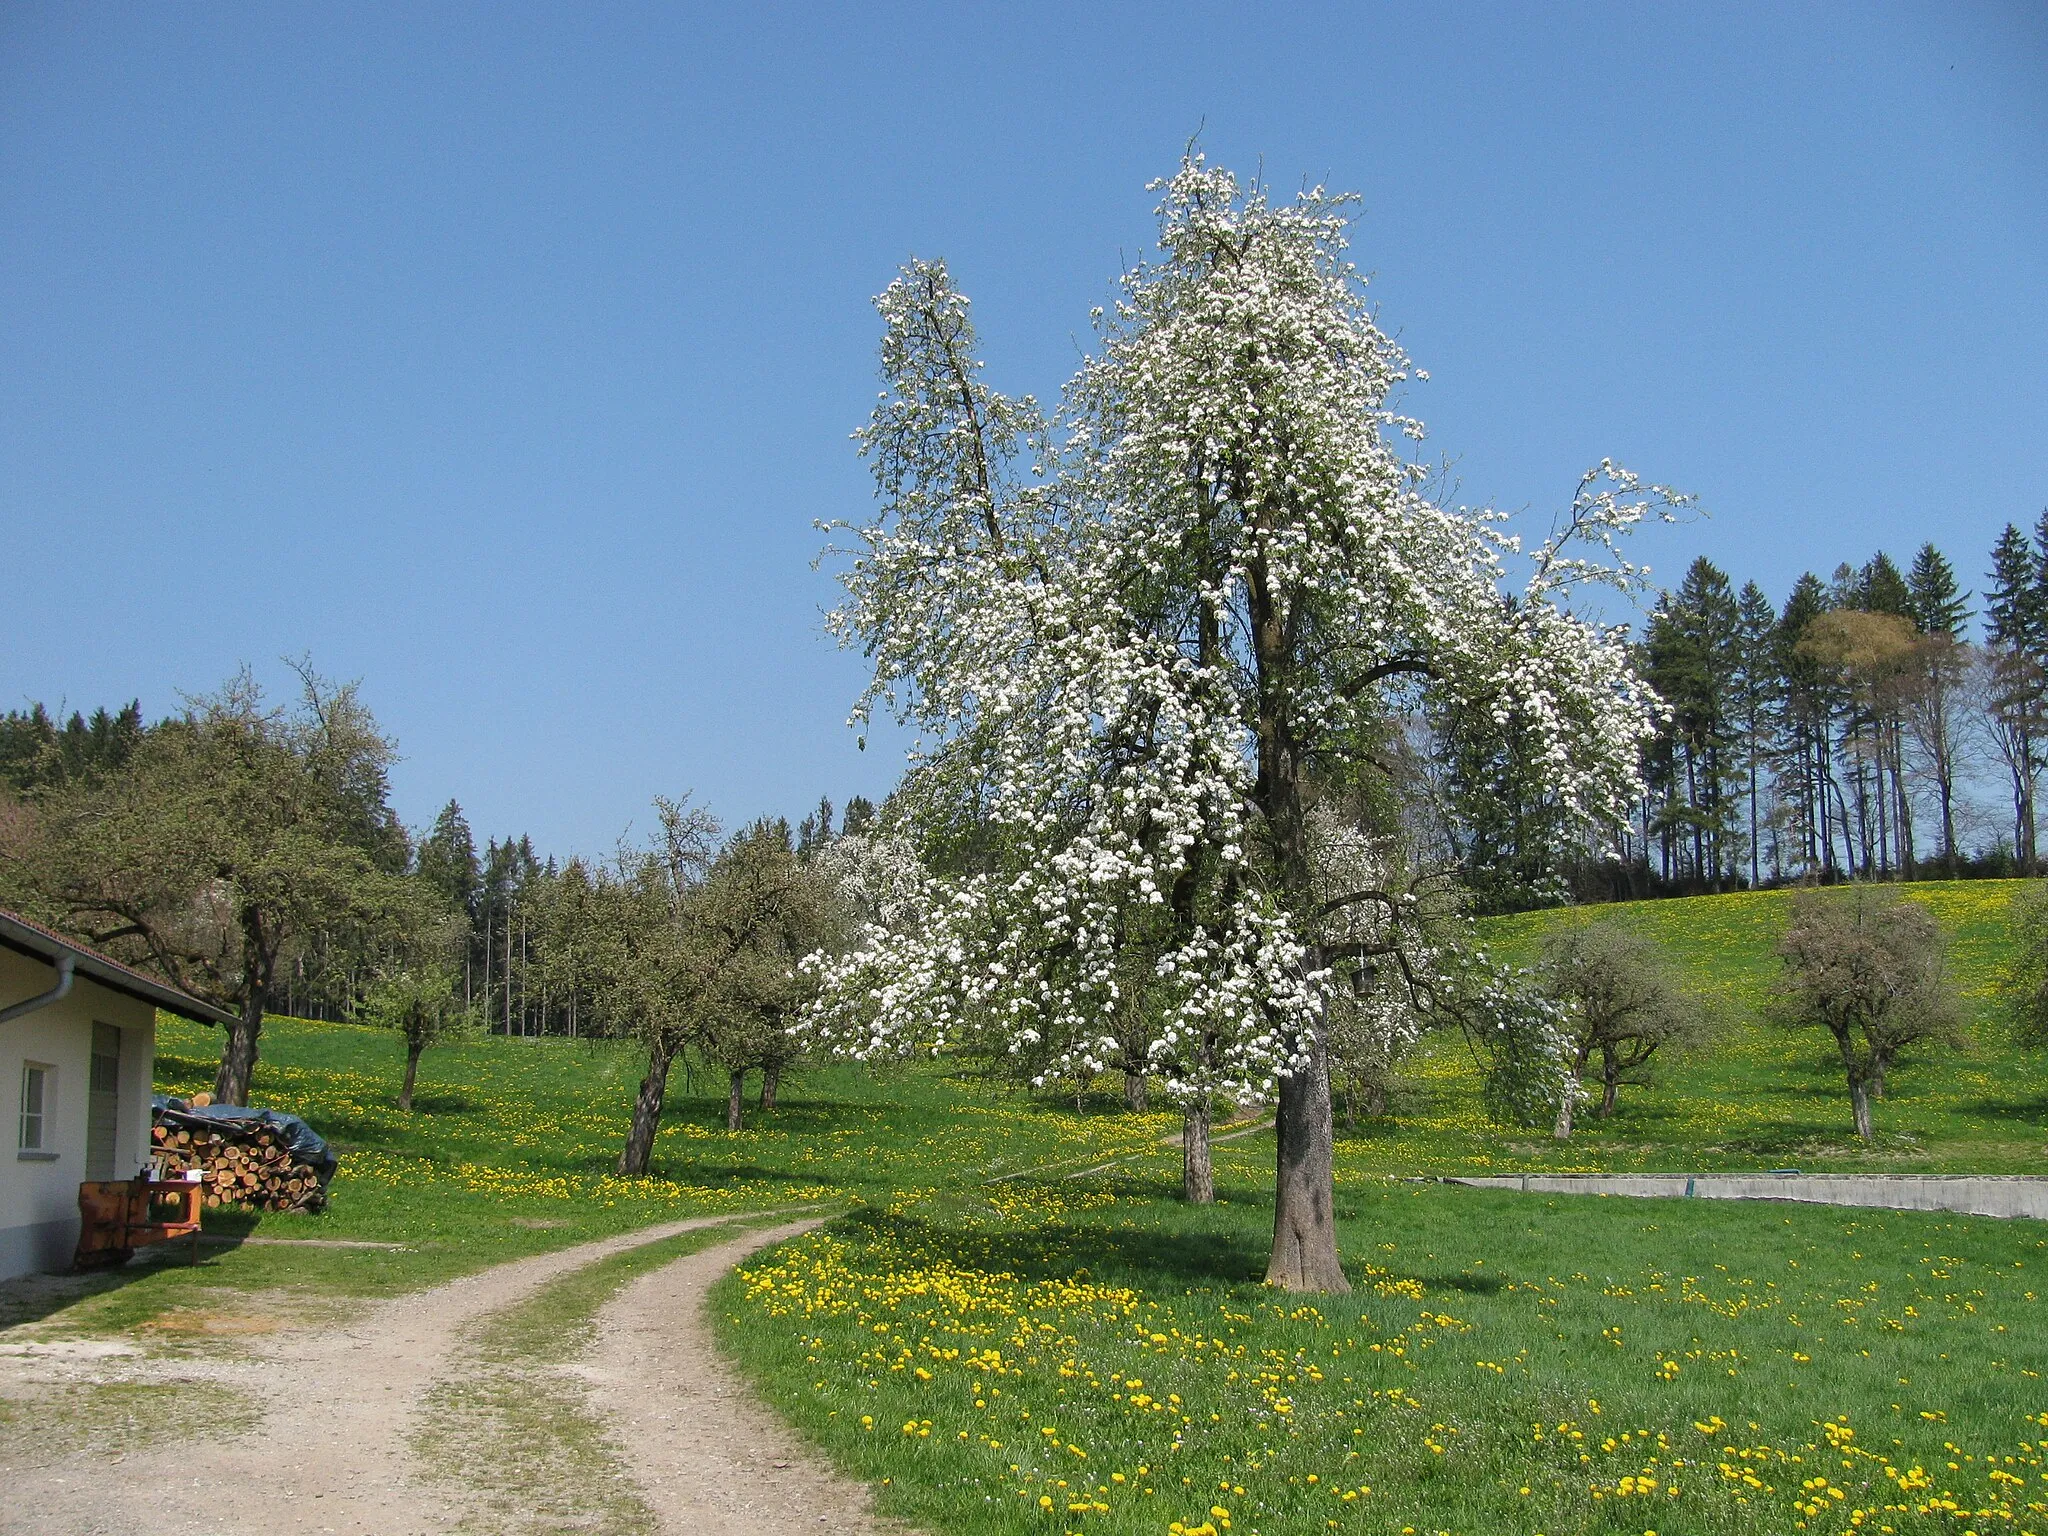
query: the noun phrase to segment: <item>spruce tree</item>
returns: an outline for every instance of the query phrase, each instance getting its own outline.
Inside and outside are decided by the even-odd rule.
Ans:
[[[1829,590],[1809,571],[1796,581],[1781,612],[1774,642],[1780,676],[1784,679],[1783,704],[1789,749],[1788,764],[1804,865],[1826,878],[1837,869],[1831,825],[1831,732],[1837,693],[1823,669],[1799,648],[1811,623],[1832,608]]]
[[[1734,864],[1728,842],[1733,816],[1733,785],[1739,768],[1740,742],[1731,697],[1739,668],[1739,604],[1727,576],[1703,556],[1694,560],[1675,594],[1667,594],[1651,621],[1647,647],[1650,681],[1672,712],[1667,726],[1673,751],[1663,821],[1667,834],[1681,837],[1693,881],[1718,886]]]
[[[1866,611],[1910,617],[1912,610],[1912,594],[1907,581],[1889,555],[1881,551],[1871,558],[1857,575],[1858,600],[1852,605]]]
[[[1771,759],[1783,683],[1775,637],[1778,616],[1764,591],[1753,581],[1748,581],[1739,594],[1735,644],[1736,668],[1732,710],[1740,733],[1748,815],[1749,878],[1752,888],[1760,882],[1761,817],[1759,812],[1763,771]]]
[[[1954,569],[1932,542],[1923,545],[1916,555],[1907,579],[1908,599],[1906,614],[1923,634],[1943,634],[1959,639],[1972,616],[1967,604],[1968,593],[1960,593]]]
[[[453,910],[474,923],[482,877],[470,827],[458,802],[452,798],[442,809],[426,836],[420,841],[416,856],[416,874]]]
[[[1990,684],[1987,714],[1992,742],[2008,773],[2012,796],[2014,857],[2023,874],[2036,870],[2035,793],[2044,738],[2044,704],[2048,704],[2048,687],[2044,687],[2043,646],[2048,633],[2043,597],[2042,556],[2015,525],[2008,523],[1994,545],[1987,595],[1986,630]]]

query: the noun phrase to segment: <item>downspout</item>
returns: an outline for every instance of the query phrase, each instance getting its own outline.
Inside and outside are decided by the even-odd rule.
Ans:
[[[0,1010],[0,1025],[63,999],[70,991],[74,977],[75,957],[67,953],[60,956],[53,962],[57,973],[56,985],[48,991]]]

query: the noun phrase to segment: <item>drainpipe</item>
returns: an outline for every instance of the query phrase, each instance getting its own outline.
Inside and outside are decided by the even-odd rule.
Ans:
[[[0,1010],[0,1025],[63,999],[70,991],[74,977],[75,957],[67,953],[54,960],[57,976],[56,984],[48,991]]]

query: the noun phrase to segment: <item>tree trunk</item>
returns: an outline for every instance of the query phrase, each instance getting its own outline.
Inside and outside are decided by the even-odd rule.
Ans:
[[[225,1026],[227,1032],[212,1098],[219,1104],[242,1107],[247,1105],[254,1069],[258,1059],[258,1040],[261,1033],[264,1014],[261,989],[253,989],[242,1006],[239,1016]]]
[[[1865,1143],[1873,1142],[1874,1136],[1868,1085],[1862,1071],[1852,1070],[1849,1076],[1849,1084],[1856,1132]]]
[[[643,1078],[636,1100],[626,1146],[619,1162],[619,1176],[624,1177],[646,1177],[652,1149],[662,1116],[666,1084],[675,1050],[664,1038],[652,1046],[647,1075]]]
[[[1597,1118],[1607,1118],[1611,1116],[1616,1104],[1620,1066],[1617,1055],[1612,1049],[1604,1048],[1602,1062],[1602,1096],[1597,1112]]]
[[[1309,1060],[1301,1070],[1281,1079],[1276,1121],[1275,1230],[1266,1282],[1287,1291],[1348,1293],[1350,1289],[1338,1255],[1334,1222],[1333,1122],[1326,1046],[1318,1026],[1308,1037]]]
[[[412,1112],[418,1062],[423,1050],[423,1042],[409,1039],[407,1043],[407,1054],[401,1091],[398,1100],[398,1108],[403,1112]]]
[[[1148,1108],[1147,1081],[1144,1074],[1126,1069],[1124,1086],[1127,1108],[1133,1113],[1144,1113]]]
[[[759,1097],[759,1108],[765,1111],[775,1109],[781,1068],[779,1064],[772,1063],[764,1067]]]
[[[742,1116],[745,1070],[741,1069],[729,1072],[729,1087],[727,1111],[727,1128],[730,1133],[740,1132],[743,1128]]]
[[[1205,1094],[1185,1106],[1183,1123],[1183,1198],[1186,1203],[1197,1205],[1213,1204],[1215,1197],[1210,1140],[1211,1118],[1211,1102]]]
[[[1320,1015],[1305,1024],[1306,1062],[1281,1080],[1276,1117],[1275,1228],[1266,1281],[1286,1291],[1349,1292],[1338,1254],[1334,1222],[1333,1126],[1328,1053]],[[1277,856],[1279,882],[1286,897],[1309,910],[1314,886],[1303,784],[1304,744],[1296,735],[1294,646],[1284,609],[1262,554],[1249,561],[1246,572],[1254,656],[1257,669],[1257,803]]]
[[[1572,1133],[1580,1080],[1575,1070],[1567,1075],[1564,1092],[1560,1099],[1552,1131],[1553,1138],[1560,1141],[1568,1140]]]

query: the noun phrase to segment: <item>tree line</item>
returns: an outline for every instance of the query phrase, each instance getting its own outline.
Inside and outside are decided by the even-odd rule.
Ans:
[[[1441,832],[1484,909],[1499,910],[1576,900],[1632,899],[1792,883],[2039,874],[2037,791],[2048,756],[2048,510],[2029,536],[2008,523],[1990,551],[1979,640],[1969,638],[1976,614],[1949,558],[1929,542],[1903,567],[1884,551],[1825,580],[1803,573],[1779,606],[1751,579],[1740,587],[1707,557],[1695,558],[1676,587],[1661,594],[1633,642],[1636,669],[1664,706],[1640,764],[1641,791],[1630,815],[1597,847],[1553,838],[1535,799],[1541,788],[1513,771],[1512,755],[1443,751]],[[1980,807],[1976,793],[1991,784],[1999,804]]]
[[[0,901],[228,1010],[214,1097],[246,1104],[266,1017],[276,1012],[388,1025],[405,1039],[401,1106],[411,1108],[420,1056],[434,1042],[472,1031],[638,1038],[650,1054],[621,1171],[645,1173],[670,1068],[686,1056],[728,1075],[730,1125],[739,1129],[745,1074],[760,1071],[766,1106],[799,1048],[786,1027],[809,985],[798,961],[831,941],[839,918],[827,851],[874,821],[874,806],[855,796],[839,819],[828,800],[798,822],[760,819],[727,836],[707,812],[660,800],[657,835],[604,861],[541,859],[527,836],[488,840],[481,854],[455,800],[420,834],[409,833],[388,802],[392,749],[354,684],[334,684],[301,663],[296,701],[276,707],[246,671],[172,716],[146,724],[138,703],[59,721],[41,704],[0,716]]]

